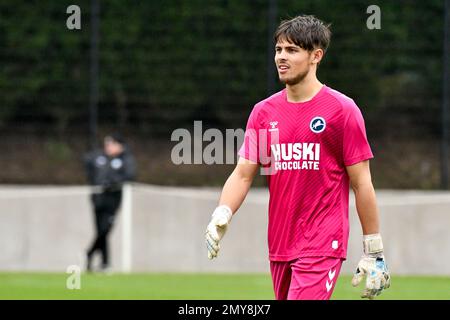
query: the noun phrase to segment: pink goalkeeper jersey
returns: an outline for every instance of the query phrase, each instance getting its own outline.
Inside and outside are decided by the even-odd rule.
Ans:
[[[268,234],[269,258],[273,261],[289,261],[300,257],[315,256],[325,256],[346,258],[349,229],[348,213],[349,191],[349,180],[345,167],[373,157],[366,135],[364,122],[361,112],[352,99],[324,85],[318,93],[309,101],[301,103],[288,103],[285,89],[256,104],[249,117],[244,142],[239,152],[240,156],[258,163],[271,170],[272,174],[267,175],[270,197]]]

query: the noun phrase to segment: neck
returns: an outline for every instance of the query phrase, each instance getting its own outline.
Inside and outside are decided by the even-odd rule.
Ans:
[[[308,74],[302,81],[294,85],[286,85],[287,99],[290,102],[305,102],[311,100],[321,89],[323,85],[316,77],[315,74]]]

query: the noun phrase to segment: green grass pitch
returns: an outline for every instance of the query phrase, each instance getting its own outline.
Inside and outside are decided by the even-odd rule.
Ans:
[[[70,290],[66,288],[66,281],[70,274],[58,273],[27,273],[1,272],[0,277],[0,299],[115,299],[186,300],[201,300],[205,299],[218,300],[239,300],[243,299],[256,300],[274,300],[270,275],[266,274],[166,274],[158,273],[114,274],[110,275],[81,273],[81,289]],[[450,277],[410,277],[393,275],[391,287],[376,299],[403,300],[450,299]],[[351,277],[343,275],[339,277],[332,299],[359,300],[359,294],[363,286],[354,289],[350,283]]]

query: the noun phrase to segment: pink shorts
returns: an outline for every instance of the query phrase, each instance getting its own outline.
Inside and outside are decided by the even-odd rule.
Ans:
[[[329,257],[305,257],[290,261],[271,261],[270,266],[275,294],[276,300],[326,300],[330,299],[343,263],[344,259]]]

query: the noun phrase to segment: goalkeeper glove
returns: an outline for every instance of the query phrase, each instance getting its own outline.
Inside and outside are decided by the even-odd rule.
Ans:
[[[230,208],[226,205],[222,205],[217,207],[214,211],[210,222],[207,227],[205,235],[208,252],[208,258],[211,259],[217,257],[219,249],[220,249],[219,242],[223,237],[231,220],[232,216],[232,212]]]
[[[384,257],[382,240],[380,234],[373,234],[371,235],[367,235],[363,237],[364,254],[359,262],[355,273],[352,280],[352,285],[356,287],[360,284],[361,280],[366,276],[365,288],[360,297],[372,299],[381,294],[383,290],[390,287],[390,276]]]

